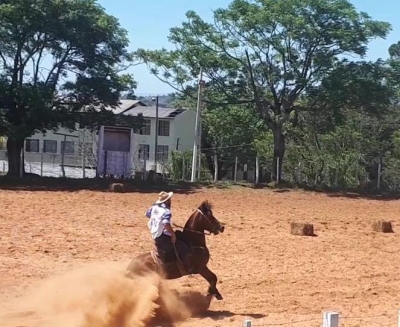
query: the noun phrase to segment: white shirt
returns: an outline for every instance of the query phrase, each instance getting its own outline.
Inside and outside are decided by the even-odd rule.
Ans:
[[[165,224],[172,224],[172,214],[170,210],[163,204],[155,204],[146,211],[146,216],[149,220],[147,225],[149,229],[153,239],[155,239],[162,235],[163,233],[170,236],[172,235],[165,229]]]

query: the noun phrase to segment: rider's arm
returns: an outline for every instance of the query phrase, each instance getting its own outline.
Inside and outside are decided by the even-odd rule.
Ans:
[[[176,238],[175,233],[171,225],[171,213],[169,210],[165,212],[162,217],[162,222],[165,228],[171,235],[172,240],[175,241]]]
[[[152,208],[150,206],[149,210],[148,208],[145,214],[146,217],[149,218],[151,217],[151,212]]]
[[[166,223],[168,224],[164,224],[165,228],[171,235],[172,240],[174,241],[176,238],[175,233],[173,229],[170,224],[171,223]]]

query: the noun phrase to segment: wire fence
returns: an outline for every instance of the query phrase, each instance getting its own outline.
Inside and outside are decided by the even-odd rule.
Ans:
[[[158,178],[165,180],[188,181],[192,180],[192,150],[171,150],[166,146],[161,146],[162,151],[153,152],[139,144],[135,144],[130,152],[124,153],[120,157],[124,162],[115,163],[118,159],[110,160],[106,155],[102,157],[103,162],[99,163],[96,138],[88,139],[86,135],[86,140],[65,140],[62,148],[57,152],[50,146],[39,148],[39,144],[25,144],[21,157],[24,163],[25,172],[41,176],[75,178],[93,178],[97,176],[115,175],[108,172],[113,165],[129,166],[128,172],[122,174],[124,178],[131,178],[143,180]],[[398,169],[400,161],[393,158],[370,158],[370,162],[360,163],[357,158],[349,159],[345,162],[340,158],[330,158],[330,164],[319,160],[295,157],[288,154],[281,165],[278,158],[274,164],[281,169],[282,179],[295,184],[320,185],[335,187],[343,187],[400,190],[400,173]],[[235,146],[212,148],[203,148],[196,159],[197,167],[194,179],[211,182],[222,181],[262,183],[275,181],[274,166],[273,158],[258,156],[247,151],[249,145],[243,144]],[[8,161],[6,147],[0,145],[0,173],[8,173]]]
[[[256,183],[274,181],[272,160],[249,155],[243,156],[221,157],[216,160],[206,152],[202,152],[197,159],[196,180],[218,181],[217,180],[238,182],[242,181]],[[98,160],[96,153],[84,154],[81,150],[74,154],[33,152],[23,151],[22,157],[24,162],[25,173],[36,174],[40,176],[76,178],[93,178],[98,175],[108,175],[97,168]],[[187,181],[191,180],[192,168],[192,151],[173,151],[169,153],[157,152],[157,166],[154,160],[155,153],[142,153],[138,150],[124,161],[130,161],[132,169],[125,177],[129,178],[148,179],[151,172],[156,172],[162,179]],[[311,164],[300,161],[295,165],[285,162],[282,166],[282,179],[298,184],[312,184],[316,185],[326,183],[326,179],[330,179],[330,183],[334,186],[340,186],[340,179],[342,175],[339,169],[333,169],[328,176]],[[356,186],[363,187],[370,185],[377,189],[381,188],[383,181],[393,176],[393,172],[380,164],[375,165],[371,164],[376,169],[369,174],[375,176],[375,180],[357,171],[351,177]],[[0,150],[0,172],[7,173],[8,169],[8,159],[6,150]],[[396,176],[393,187],[398,189],[400,182]],[[279,167],[279,160],[275,163]],[[348,179],[350,172],[346,172]]]
[[[278,182],[278,174],[281,173],[281,179],[288,182],[299,185],[303,184],[316,186],[317,185],[335,187],[371,188],[378,189],[389,188],[393,190],[400,190],[400,178],[398,167],[395,162],[372,158],[370,162],[360,163],[356,160],[344,163],[339,159],[333,164],[327,164],[320,161],[304,158],[285,158],[281,165],[278,158],[266,157],[248,154],[226,155],[215,156],[207,149],[203,149],[197,160],[196,180],[244,182],[259,183]],[[192,151],[174,151],[169,161],[166,169],[171,179],[187,181],[191,180],[192,166]],[[274,166],[278,168],[274,173]]]
[[[88,160],[81,154],[72,155],[62,154],[34,153],[29,153],[25,152],[23,155],[24,169],[25,173],[33,174],[45,177],[55,177],[78,178],[94,178],[96,175],[96,166]],[[0,171],[5,175],[8,171],[8,162],[7,153],[4,151],[0,151]]]

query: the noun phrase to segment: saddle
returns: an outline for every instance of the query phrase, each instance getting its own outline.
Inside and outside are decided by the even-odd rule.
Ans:
[[[153,259],[155,263],[165,267],[165,268],[174,266],[178,263],[179,263],[175,250],[172,246],[169,251],[159,251],[155,245],[153,249],[151,252]],[[184,234],[180,231],[176,231],[177,242],[178,241],[179,241],[183,243],[188,247],[189,255],[193,254],[192,253],[192,247],[184,240],[182,236]],[[178,256],[181,257],[182,255],[179,250],[177,246],[176,252],[177,251]]]

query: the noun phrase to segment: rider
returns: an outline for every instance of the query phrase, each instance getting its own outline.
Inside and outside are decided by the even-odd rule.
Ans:
[[[189,275],[191,272],[190,268],[189,252],[187,246],[181,241],[177,241],[175,233],[172,227],[171,198],[174,192],[165,192],[160,192],[156,201],[146,212],[146,217],[149,218],[148,226],[156,247],[159,253],[162,252],[170,254],[175,252],[174,245],[178,253],[186,271]]]

